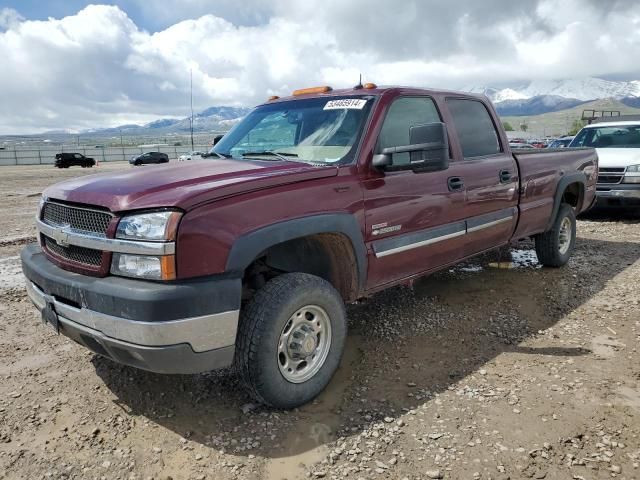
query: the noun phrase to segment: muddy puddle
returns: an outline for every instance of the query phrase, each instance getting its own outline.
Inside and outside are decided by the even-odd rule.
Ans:
[[[512,249],[510,252],[511,259],[506,259],[503,261],[491,262],[487,266],[491,268],[508,269],[515,269],[532,268],[537,269],[542,267],[538,260],[535,250],[531,249],[526,250]]]
[[[326,390],[312,403],[301,408],[300,413],[302,419],[285,438],[282,443],[283,447],[269,452],[269,458],[266,465],[263,478],[267,480],[279,480],[286,479],[291,480],[305,476],[308,468],[328,455],[329,451],[327,444],[335,440],[335,433],[341,422],[340,410],[345,392],[350,385],[354,368],[360,361],[362,356],[361,337],[350,334],[347,340],[344,355],[340,366]]]

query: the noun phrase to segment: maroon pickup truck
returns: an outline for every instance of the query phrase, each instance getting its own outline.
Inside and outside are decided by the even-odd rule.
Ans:
[[[382,88],[369,84],[342,91],[324,87],[296,91],[290,98],[273,98],[255,109],[213,148],[207,159],[134,171],[87,176],[59,183],[45,190],[36,220],[40,244],[27,246],[21,256],[29,297],[54,329],[101,355],[124,364],[160,373],[193,373],[234,366],[249,391],[258,401],[280,408],[296,407],[315,397],[328,384],[340,361],[347,331],[344,305],[388,287],[401,284],[519,239],[533,236],[540,263],[557,268],[567,262],[575,245],[576,215],[593,204],[597,174],[597,152],[585,148],[513,153],[493,107],[485,97],[460,93],[410,88]]]

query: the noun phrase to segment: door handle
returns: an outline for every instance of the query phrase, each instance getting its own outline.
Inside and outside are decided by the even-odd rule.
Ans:
[[[447,183],[448,183],[448,187],[450,191],[457,191],[461,190],[464,186],[463,178],[459,177],[449,177]]]
[[[499,178],[501,183],[508,183],[511,179],[512,176],[510,171],[505,169],[506,170],[501,170],[499,173]]]

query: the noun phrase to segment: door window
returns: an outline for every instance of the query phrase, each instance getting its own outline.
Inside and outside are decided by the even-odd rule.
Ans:
[[[502,152],[497,131],[489,113],[483,103],[476,100],[453,98],[445,100],[452,116],[455,127],[458,135],[464,158],[492,155]]]
[[[380,151],[385,148],[409,145],[410,142],[409,133],[412,126],[427,124],[441,121],[436,107],[432,99],[425,97],[403,97],[394,101],[387,112],[378,140],[378,146],[377,150]],[[393,155],[393,161],[394,165],[406,165],[410,163],[410,155],[407,151],[403,153],[397,153]]]

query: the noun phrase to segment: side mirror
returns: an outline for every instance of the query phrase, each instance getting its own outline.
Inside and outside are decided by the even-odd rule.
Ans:
[[[410,145],[384,148],[379,154],[374,155],[372,163],[374,167],[384,170],[390,171],[410,169],[417,173],[447,170],[449,161],[449,149],[446,125],[440,122],[412,126],[409,131]],[[393,163],[393,154],[409,152],[410,163],[399,165]]]

